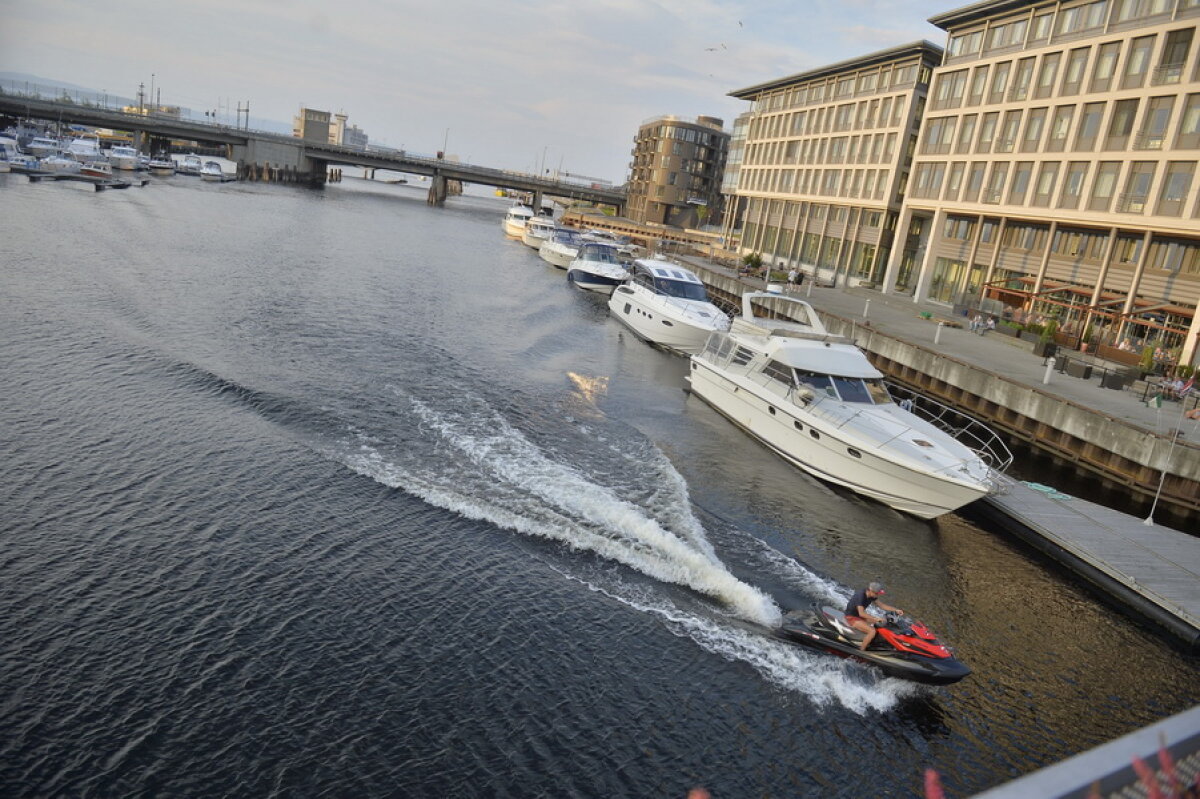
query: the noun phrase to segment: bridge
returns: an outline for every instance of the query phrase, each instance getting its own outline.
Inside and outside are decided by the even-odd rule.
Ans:
[[[624,188],[606,187],[457,162],[384,148],[358,148],[305,140],[291,136],[218,124],[187,120],[164,114],[127,112],[107,107],[0,91],[0,115],[129,131],[139,146],[147,138],[178,139],[225,146],[227,159],[237,163],[239,177],[269,172],[286,175],[288,179],[314,186],[324,185],[330,166],[348,166],[397,171],[430,177],[429,203],[443,205],[447,196],[447,181],[453,180],[530,193],[537,208],[546,196],[613,206],[619,214],[627,201]]]

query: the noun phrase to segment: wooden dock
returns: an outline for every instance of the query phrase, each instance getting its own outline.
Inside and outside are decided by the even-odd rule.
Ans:
[[[1200,538],[1156,524],[1146,525],[1144,520],[1034,484],[1006,481],[1008,491],[984,499],[965,510],[985,517],[1092,583],[1097,589],[1181,639],[1190,651],[1200,651]]]
[[[70,181],[89,183],[98,191],[109,189],[124,189],[133,186],[143,187],[151,181],[147,178],[139,177],[132,181],[111,177],[104,178],[72,173],[46,172],[25,172],[31,182],[36,182],[41,180]]]

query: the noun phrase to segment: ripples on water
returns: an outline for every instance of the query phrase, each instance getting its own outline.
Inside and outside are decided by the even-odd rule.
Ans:
[[[927,525],[802,477],[680,391],[685,364],[626,336],[597,299],[568,289],[562,274],[499,232],[502,202],[460,197],[444,210],[426,209],[421,193],[348,181],[319,193],[276,187],[160,180],[145,190],[95,195],[0,175],[11,234],[0,240],[0,349],[8,396],[0,406],[4,509],[0,779],[5,795],[672,796],[702,782],[719,795],[862,795],[882,791],[876,772],[893,775],[894,795],[917,795],[924,766],[939,767],[952,793],[966,795],[1195,703],[1196,665],[1008,543],[954,516]],[[852,586],[882,574],[899,602],[940,628],[977,673],[951,689],[920,688],[762,635],[791,606],[844,600]]]

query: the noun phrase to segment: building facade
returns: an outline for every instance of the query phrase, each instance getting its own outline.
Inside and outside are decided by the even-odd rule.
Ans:
[[[776,268],[796,266],[826,282],[878,283],[893,249],[895,229],[908,179],[909,168],[933,69],[942,62],[943,49],[928,42],[916,42],[729,93],[753,103],[738,171],[736,195],[737,209],[743,216],[740,250],[759,254]]]
[[[730,136],[724,131],[722,119],[702,116],[692,121],[664,115],[642,123],[634,140],[628,185],[627,216],[638,223],[656,223],[687,228],[716,223],[720,218],[722,177]]]
[[[302,107],[297,116],[293,118],[293,136],[309,141],[330,142],[331,116],[329,112]]]
[[[898,229],[906,232],[906,246],[892,250],[882,288],[913,292],[914,298],[993,308],[1022,319],[1056,320],[1059,330],[1098,350],[1153,351],[1172,363],[1195,364],[1200,325],[1200,200],[1196,175],[1200,151],[1200,63],[1196,45],[1200,0],[1059,0],[1055,2],[992,0],[936,16],[929,21],[948,32],[945,59],[935,72]]]

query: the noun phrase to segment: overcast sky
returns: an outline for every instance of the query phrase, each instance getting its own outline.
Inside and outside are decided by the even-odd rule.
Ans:
[[[428,154],[442,148],[476,164],[530,172],[542,166],[624,183],[634,134],[642,121],[661,115],[721,117],[728,126],[748,105],[725,95],[730,91],[923,38],[944,46],[944,33],[926,22],[929,17],[967,4],[921,0],[515,0],[465,0],[312,2],[308,0],[117,0],[0,0],[0,71],[21,72],[133,97],[142,82],[161,91],[162,102],[198,109],[219,108],[234,122],[238,103],[250,102],[252,116],[288,123],[301,105],[345,113],[376,142]]]

